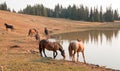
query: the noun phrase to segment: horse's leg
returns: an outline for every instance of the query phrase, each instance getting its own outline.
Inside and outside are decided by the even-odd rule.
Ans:
[[[75,55],[76,51],[75,50],[72,56],[74,57],[72,57],[72,61],[75,61]]]
[[[9,29],[12,31],[12,29],[10,27]]]
[[[77,52],[77,61],[78,63],[79,56],[79,52]]]
[[[42,48],[39,48],[39,50],[41,57],[43,57],[42,54]]]
[[[39,52],[41,56],[42,57],[43,57],[42,54],[42,47],[40,43],[39,44]]]
[[[11,31],[14,31],[14,29],[11,29]]]
[[[6,31],[8,31],[8,28],[6,28]]]
[[[53,50],[53,52],[54,60],[58,54],[56,50],[55,53]]]
[[[53,50],[53,58],[55,58],[55,52]]]
[[[11,31],[13,31],[12,27],[11,29],[10,27]]]
[[[45,56],[46,58],[47,56],[45,52],[45,48],[43,48],[43,52]]]
[[[56,50],[55,54],[56,52],[55,59],[58,54]]]
[[[82,54],[84,61],[85,64],[86,62],[84,54],[84,51],[82,51]]]

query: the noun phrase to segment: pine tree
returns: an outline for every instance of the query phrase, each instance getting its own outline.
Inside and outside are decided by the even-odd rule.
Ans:
[[[98,8],[94,8],[94,15],[93,13],[94,22],[99,22],[100,20],[99,11],[98,13]]]
[[[89,18],[89,21],[94,22],[93,11],[91,7]]]
[[[118,10],[115,10],[114,13],[114,20],[118,20],[119,18]]]
[[[10,10],[7,6],[6,2],[5,2],[1,4],[0,5],[0,10],[10,11]]]
[[[89,9],[86,7],[84,11],[84,20],[87,21],[88,21],[89,17]]]
[[[110,7],[108,8],[107,8],[105,13],[104,14],[104,21],[109,22],[113,22],[114,21],[114,17],[113,12],[111,7]]]
[[[100,22],[103,22],[104,21],[103,14],[102,5],[100,8]]]
[[[75,5],[73,5],[73,7],[71,9],[71,15],[70,19],[76,20],[77,18],[76,19],[77,13],[76,15],[77,9]]]
[[[57,18],[59,18],[61,13],[61,8],[59,4],[55,6],[54,13],[56,15],[53,15]]]

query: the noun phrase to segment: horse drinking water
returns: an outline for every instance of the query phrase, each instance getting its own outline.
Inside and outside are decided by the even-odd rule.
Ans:
[[[84,53],[84,46],[82,41],[78,39],[77,38],[77,42],[72,42],[70,43],[68,48],[69,54],[69,55],[72,59],[72,61],[75,61],[75,55],[77,51],[77,62],[79,57],[79,52],[82,52],[83,60],[84,58],[84,63],[86,63]]]
[[[65,53],[62,46],[57,42],[51,42],[45,39],[44,39],[40,41],[39,44],[39,51],[41,56],[43,57],[42,54],[42,50],[45,56],[46,57],[47,57],[45,53],[45,49],[50,50],[48,51],[53,51],[53,58],[55,59],[58,54],[57,51],[58,49],[60,51],[62,56],[63,56],[63,59],[65,59]]]

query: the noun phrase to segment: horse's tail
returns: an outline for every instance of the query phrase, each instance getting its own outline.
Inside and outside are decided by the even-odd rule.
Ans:
[[[68,48],[69,52],[69,56],[71,59],[72,55],[72,43],[70,43]]]
[[[31,29],[29,29],[28,33],[28,37],[29,35],[30,37]]]

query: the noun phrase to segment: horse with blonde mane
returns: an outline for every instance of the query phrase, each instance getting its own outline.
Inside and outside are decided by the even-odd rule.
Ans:
[[[41,57],[43,57],[42,54],[42,50],[46,58],[47,56],[45,53],[45,49],[50,50],[48,51],[53,51],[53,58],[55,59],[58,54],[57,51],[58,49],[60,51],[62,56],[63,56],[63,61],[65,58],[65,53],[62,46],[61,47],[60,43],[56,42],[51,42],[45,39],[42,39],[39,43],[39,50]]]
[[[79,57],[79,52],[82,52],[83,60],[84,58],[84,63],[86,63],[85,57],[84,54],[84,47],[83,42],[79,39],[77,39],[77,42],[71,42],[69,45],[68,49],[70,58],[72,58],[72,61],[75,61],[75,55],[77,51],[77,62]],[[73,53],[73,51],[74,51],[74,52]]]

